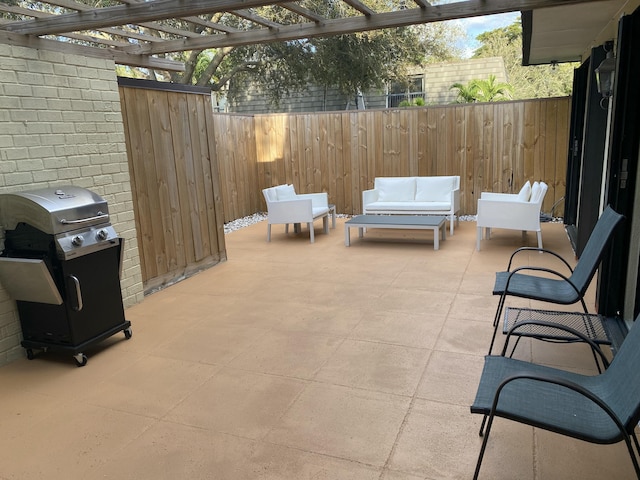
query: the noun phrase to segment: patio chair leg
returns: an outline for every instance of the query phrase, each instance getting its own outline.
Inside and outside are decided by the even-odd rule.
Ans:
[[[268,224],[267,227],[267,241],[270,242],[271,240],[271,224]]]
[[[543,248],[542,240],[542,236],[541,231],[539,231],[537,232],[538,248],[541,249]]]
[[[329,232],[329,219],[328,215],[324,217],[323,218],[323,229],[325,234],[328,234]]]
[[[308,222],[310,223],[307,223],[310,234],[310,239],[311,243],[314,243],[314,231],[313,222]]]
[[[454,215],[452,214],[450,218],[450,235],[453,236],[454,234]]]
[[[500,318],[504,305],[506,295],[507,294],[503,293],[500,298],[493,324],[494,330],[488,354],[490,355],[495,341],[498,329],[500,322]]]
[[[482,227],[477,227],[477,232],[476,247],[477,251],[480,251],[481,249],[482,231]]]
[[[482,437],[484,436],[484,428],[487,420],[487,416],[486,413],[483,417],[479,432],[479,436]]]
[[[483,436],[483,440],[481,448],[479,454],[474,474],[473,480],[477,480],[478,478],[481,465],[486,448],[493,420],[493,414],[490,414],[488,420],[486,427],[486,430]],[[485,420],[487,417],[485,414]],[[484,425],[484,419],[483,422]]]
[[[630,436],[627,432],[622,432],[625,434],[624,439],[628,449],[634,468],[638,480],[640,480],[640,465],[638,464],[638,460],[632,444],[630,438],[633,435],[635,446],[638,447],[638,442],[634,432],[632,432]]]

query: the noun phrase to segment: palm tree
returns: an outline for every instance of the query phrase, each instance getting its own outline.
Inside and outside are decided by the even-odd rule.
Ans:
[[[488,80],[473,80],[476,90],[476,97],[477,101],[483,102],[500,101],[512,99],[513,87],[511,84],[503,82],[496,82],[496,78],[495,75],[489,75]]]
[[[457,97],[454,103],[473,103],[477,101],[477,87],[474,80],[472,80],[466,85],[459,83],[454,83],[449,89],[457,89],[458,93]]]
[[[465,85],[458,83],[453,84],[449,89],[458,89],[458,95],[454,103],[469,103],[482,102],[501,101],[510,99],[514,88],[511,84],[503,82],[496,82],[496,76],[491,74],[487,80],[474,79],[470,81]]]

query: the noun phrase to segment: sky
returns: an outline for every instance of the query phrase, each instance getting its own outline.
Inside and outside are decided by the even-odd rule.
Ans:
[[[457,20],[454,21],[460,24],[466,33],[466,37],[461,46],[464,52],[464,57],[469,58],[473,53],[474,49],[480,45],[475,38],[481,33],[510,25],[520,16],[520,12],[513,12],[502,14],[485,16],[481,16]]]

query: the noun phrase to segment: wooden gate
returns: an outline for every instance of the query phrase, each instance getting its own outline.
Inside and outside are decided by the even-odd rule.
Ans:
[[[226,259],[223,211],[218,169],[213,142],[212,108],[209,89],[121,78],[119,85],[126,140],[143,279],[146,292]]]

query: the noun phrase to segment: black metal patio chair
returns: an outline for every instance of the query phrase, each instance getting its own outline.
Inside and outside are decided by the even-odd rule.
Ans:
[[[584,299],[584,295],[592,280],[616,228],[624,218],[608,205],[598,220],[574,269],[569,264],[566,260],[556,253],[550,250],[532,247],[523,247],[518,249],[511,255],[506,271],[496,273],[496,279],[492,294],[500,296],[493,324],[494,330],[489,350],[490,355],[493,348],[500,319],[507,295],[558,304],[569,305],[580,302],[585,313],[589,313]],[[513,261],[517,254],[529,251],[535,251],[556,256],[568,269],[568,276],[552,269],[538,266],[521,266],[511,270]],[[539,276],[549,273],[550,276]]]
[[[640,455],[640,446],[634,430],[640,419],[640,328],[632,327],[617,354],[606,371],[596,376],[588,376],[501,356],[486,355],[484,366],[475,400],[470,412],[484,415],[479,435],[484,437],[475,470],[474,480],[478,477],[493,420],[497,416],[596,444],[611,444],[624,441],[630,454],[637,478],[640,479],[640,469],[637,455]]]

